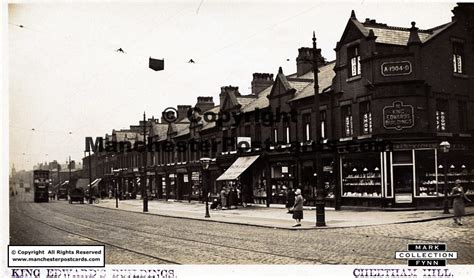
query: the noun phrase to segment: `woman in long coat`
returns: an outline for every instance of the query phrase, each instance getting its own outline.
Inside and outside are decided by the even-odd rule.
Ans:
[[[292,226],[295,227],[301,226],[301,219],[303,219],[303,202],[304,200],[301,194],[301,190],[299,189],[298,188],[295,192],[296,196],[295,201],[295,203],[292,210],[293,212],[293,219],[295,219],[295,224]]]
[[[451,191],[451,195],[454,199],[453,200],[454,220],[455,224],[462,225],[462,217],[465,213],[465,205],[464,201],[467,200],[465,201],[471,202],[471,201],[465,194],[461,185],[461,181],[459,179],[455,181],[455,185]]]
[[[288,213],[291,213],[291,210],[295,203],[295,193],[292,187],[291,186],[288,190],[287,197],[286,208],[288,209]]]

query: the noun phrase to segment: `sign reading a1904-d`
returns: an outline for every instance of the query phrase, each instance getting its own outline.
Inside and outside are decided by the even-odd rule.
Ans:
[[[392,129],[399,130],[411,128],[414,126],[414,111],[413,106],[409,105],[403,105],[403,102],[399,101],[395,101],[392,106],[385,106],[383,109],[383,122],[384,128],[388,129]]]
[[[398,61],[396,62],[387,62],[382,64],[381,67],[381,74],[384,76],[393,76],[406,75],[410,75],[412,72],[412,66],[410,62],[408,61]]]

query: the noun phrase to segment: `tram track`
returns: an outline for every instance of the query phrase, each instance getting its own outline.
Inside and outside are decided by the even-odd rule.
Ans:
[[[17,207],[16,209],[18,213],[34,221],[68,234],[80,237],[95,242],[105,245],[111,246],[118,249],[133,253],[139,255],[154,259],[168,264],[174,264],[179,265],[181,263],[160,257],[148,254],[135,250],[121,246],[89,236],[76,232],[68,230],[63,228],[46,222],[37,218],[33,217]]]
[[[321,264],[322,262],[313,258],[307,258],[296,256],[277,254],[265,251],[229,245],[220,243],[212,242],[209,240],[200,240],[171,235],[160,232],[150,232],[128,226],[128,227],[109,223],[105,224],[100,221],[96,221],[89,218],[85,218],[69,214],[63,211],[56,210],[52,207],[49,207],[49,210],[57,214],[59,213],[65,216],[82,221],[84,221],[78,225],[83,225],[86,223],[90,223],[93,225],[85,225],[90,227],[94,226],[98,227],[98,229],[106,231],[112,227],[116,229],[125,230],[129,232],[132,231],[140,235],[149,239],[155,239],[157,236],[166,239],[170,239],[185,243],[186,244],[194,244],[215,247],[228,250],[230,253],[238,251],[243,252],[249,252],[255,254],[262,254],[260,255],[275,257],[283,259],[290,259],[313,264]],[[67,231],[66,229],[50,224],[38,219],[34,220],[39,221],[46,225],[75,234],[76,232]],[[99,242],[104,242],[104,241],[80,234],[78,235]],[[142,252],[138,252],[136,253],[143,254]],[[34,217],[29,216],[30,218]]]

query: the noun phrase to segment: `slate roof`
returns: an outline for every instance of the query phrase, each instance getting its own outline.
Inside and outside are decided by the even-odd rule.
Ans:
[[[190,132],[189,125],[189,120],[187,119],[182,121],[181,121],[175,124],[175,129],[176,133],[175,137],[176,137],[188,134]]]
[[[255,101],[256,97],[252,95],[248,95],[250,96],[240,97],[238,97],[236,98],[238,103],[243,107],[243,106],[247,105],[252,102]]]
[[[202,126],[201,130],[209,129],[214,127],[216,126],[216,122],[214,121],[204,121],[202,118],[201,120]],[[217,114],[218,114],[220,110],[220,106],[216,106],[211,109],[205,112],[211,112]]]
[[[321,94],[324,90],[328,88],[332,85],[332,81],[335,75],[334,69],[335,61],[333,61],[319,68],[318,78],[319,86],[319,93]],[[314,95],[314,81],[304,81],[302,82],[290,81],[290,86],[298,86],[294,87],[297,91],[294,97],[289,101],[293,101]],[[298,78],[305,80],[313,79],[314,76],[312,71]]]
[[[269,106],[269,100],[267,97],[271,92],[273,86],[270,86],[265,89],[259,93],[256,99],[245,106],[244,105],[241,109],[242,112],[248,112],[253,111],[257,108],[262,109]]]
[[[166,138],[167,136],[168,124],[162,123],[152,124],[152,136],[158,136],[158,139]]]
[[[127,130],[120,130],[118,131],[114,131],[115,138],[117,142],[127,141],[132,142],[134,142],[136,139],[139,133]]]
[[[384,24],[371,22],[366,22],[362,23],[353,17],[352,21],[358,28],[366,38],[369,34],[369,31],[372,30],[377,38],[375,42],[378,43],[405,46],[407,45],[410,34],[410,28],[395,27]],[[418,29],[418,35],[422,43],[424,43],[428,41],[434,37],[454,24],[454,22],[450,22],[430,29],[424,30]]]

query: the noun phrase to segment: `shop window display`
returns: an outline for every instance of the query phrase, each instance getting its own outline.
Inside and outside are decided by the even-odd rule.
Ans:
[[[362,154],[348,154],[341,157],[342,169],[342,191],[343,197],[355,197],[378,198],[382,196],[381,191],[382,185],[381,168],[380,153],[364,153]]]
[[[463,188],[465,193],[470,195],[474,194],[474,158],[471,156],[466,156],[465,154],[458,152],[450,152],[447,161],[448,161],[447,165],[448,169],[447,173],[448,179],[448,186],[447,188],[448,194],[452,189],[456,180],[459,179]],[[444,176],[444,168],[442,154],[440,158],[438,155],[438,164],[440,168],[438,170],[438,180],[439,196],[444,196],[443,192],[444,192],[443,188],[445,179]]]
[[[197,171],[195,171],[191,173],[191,194],[193,199],[197,199],[197,200],[201,199],[202,191],[201,182],[202,184],[201,172]]]
[[[439,191],[438,186],[438,181],[436,177],[436,171],[435,150],[434,149],[430,150],[415,150],[415,167],[416,171],[415,196],[420,197],[436,197]]]
[[[278,165],[271,168],[271,185],[272,201],[273,203],[284,204],[286,203],[287,192],[289,188],[295,188],[294,182],[293,167],[289,166],[280,166]]]

